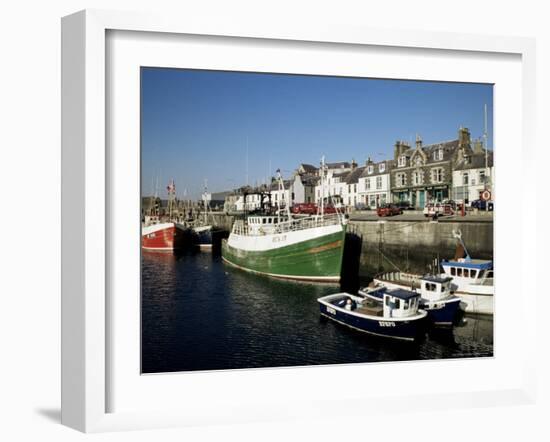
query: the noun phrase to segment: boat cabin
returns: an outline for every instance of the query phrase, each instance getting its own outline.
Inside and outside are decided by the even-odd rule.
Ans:
[[[449,296],[451,293],[451,281],[454,279],[450,277],[433,276],[425,276],[420,279],[420,289],[421,297],[425,300],[431,302],[438,301]]]
[[[420,299],[420,294],[412,291],[401,289],[393,289],[385,292],[383,298],[383,313],[384,317],[389,318],[399,318],[417,315]]]
[[[451,277],[453,279],[453,283],[457,285],[458,289],[462,290],[473,284],[492,285],[493,275],[493,262],[490,260],[482,260],[466,258],[461,258],[457,260],[445,260],[441,262],[441,265],[445,276]]]
[[[247,222],[249,233],[253,235],[259,235],[274,232],[279,224],[288,222],[288,219],[285,217],[280,217],[276,215],[260,215],[256,216],[250,216],[247,218]]]

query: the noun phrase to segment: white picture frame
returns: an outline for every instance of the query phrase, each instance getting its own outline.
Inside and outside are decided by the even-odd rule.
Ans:
[[[107,224],[110,197],[108,182],[108,157],[106,149],[106,33],[110,31],[138,31],[171,34],[249,38],[291,42],[336,43],[342,45],[366,45],[381,48],[419,48],[444,51],[463,51],[475,53],[512,54],[521,57],[522,90],[521,149],[521,173],[527,176],[529,164],[537,156],[534,144],[535,68],[535,45],[533,39],[412,31],[392,32],[385,30],[351,28],[340,26],[309,26],[300,28],[281,24],[268,25],[240,22],[215,23],[190,17],[186,19],[135,13],[87,10],[63,18],[62,25],[62,336],[62,424],[87,432],[202,424],[212,422],[248,422],[276,418],[323,416],[327,413],[321,406],[327,400],[312,399],[310,408],[290,407],[287,412],[276,406],[258,413],[255,409],[258,404],[251,400],[238,403],[239,416],[200,412],[191,415],[178,409],[156,411],[108,412],[108,394],[112,386],[107,375],[112,356],[107,337],[111,314],[106,292],[109,260],[107,243],[112,239]],[[358,413],[374,409],[380,411],[406,407],[413,403],[420,409],[467,407],[474,403],[488,405],[533,403],[535,394],[535,363],[534,338],[536,324],[533,320],[526,323],[522,332],[526,338],[521,371],[511,383],[498,388],[453,393],[401,396],[398,405],[394,394],[378,397],[375,405],[359,398],[333,395],[330,400],[337,401],[339,409]],[[518,252],[524,257],[534,253],[535,232],[524,229],[522,233],[523,244]],[[534,300],[534,280],[525,280],[524,291]],[[525,195],[525,204],[535,207],[535,192]],[[519,271],[526,275],[528,270],[525,263]],[[526,215],[521,215],[523,224],[529,221]],[[234,376],[227,372],[218,376]]]

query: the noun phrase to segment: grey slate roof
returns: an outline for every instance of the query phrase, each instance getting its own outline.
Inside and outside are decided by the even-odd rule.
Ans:
[[[386,174],[390,172],[395,166],[396,162],[392,160],[386,160],[376,163],[372,163],[373,168],[373,172],[369,174],[368,171],[368,166],[364,167],[361,177],[369,177]],[[379,165],[385,163],[385,168],[383,172],[380,172]]]
[[[307,173],[316,173],[318,169],[318,168],[312,165],[303,163],[299,166]]]
[[[458,170],[479,169],[485,168],[485,153],[481,153],[475,154],[461,159],[454,165],[454,170]],[[489,150],[487,157],[487,163],[488,167],[493,167],[493,151]]]
[[[357,183],[359,178],[361,177],[363,172],[366,167],[362,166],[363,167],[357,167],[353,170],[347,174],[345,181],[346,184],[353,184]]]
[[[350,168],[351,166],[352,165],[348,162],[335,162],[333,163],[326,163],[326,167],[330,169],[345,168]]]

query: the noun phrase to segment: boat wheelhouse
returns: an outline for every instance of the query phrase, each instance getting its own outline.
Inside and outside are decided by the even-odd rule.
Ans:
[[[420,294],[409,290],[397,289],[393,290],[385,290],[380,299],[353,295],[343,292],[322,297],[318,299],[321,315],[329,319],[359,331],[378,336],[410,341],[420,338],[423,334],[424,330],[423,322],[427,315],[426,311],[419,309],[420,303]]]
[[[412,290],[421,295],[420,307],[428,313],[428,320],[435,325],[452,325],[460,308],[461,299],[453,294],[451,288],[451,284],[452,278],[432,275],[427,275],[418,279],[416,284],[411,284]],[[359,290],[360,295],[379,300],[383,298],[384,294],[389,290],[388,285],[381,283],[372,287]]]
[[[307,216],[292,216],[288,206],[283,208],[279,202],[275,211],[268,201],[266,205],[262,200],[262,211],[235,221],[228,239],[222,241],[222,257],[224,261],[236,267],[252,272],[274,277],[289,279],[324,282],[338,282],[340,278],[347,221],[347,217],[338,212],[332,215],[325,215],[322,209],[319,214]],[[278,171],[279,188],[284,190],[282,178]]]

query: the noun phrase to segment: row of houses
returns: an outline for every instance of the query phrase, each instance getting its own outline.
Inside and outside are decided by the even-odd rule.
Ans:
[[[320,168],[309,164],[300,164],[290,179],[285,180],[283,190],[274,178],[271,183],[257,188],[243,187],[226,195],[225,209],[244,210],[244,195],[246,195],[247,209],[259,208],[266,199],[273,206],[300,203],[319,203],[323,197],[339,201],[344,205],[350,207],[367,206],[374,207],[386,203],[407,202],[414,207],[421,209],[429,202],[439,202],[450,199],[468,204],[480,197],[480,192],[486,189],[493,191],[493,152],[484,148],[480,140],[472,141],[469,129],[460,127],[457,139],[424,145],[421,138],[417,135],[414,147],[403,141],[396,141],[393,150],[393,158],[375,162],[369,157],[363,165],[358,165],[354,160],[325,164],[325,180],[322,186]]]

